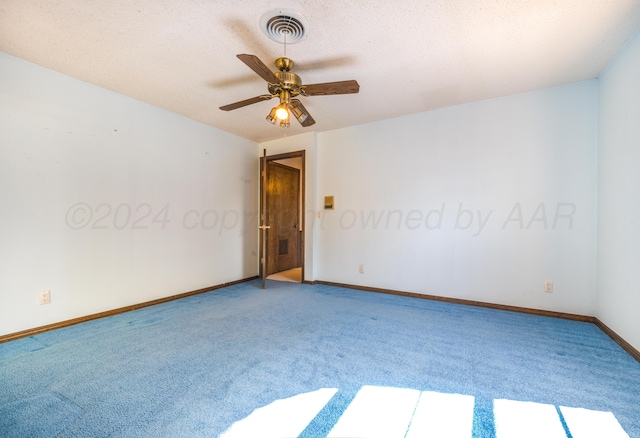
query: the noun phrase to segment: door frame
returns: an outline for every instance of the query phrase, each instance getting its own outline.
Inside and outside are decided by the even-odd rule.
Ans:
[[[306,185],[306,151],[302,150],[266,156],[266,149],[264,155],[260,157],[260,165],[261,173],[266,172],[260,179],[260,213],[264,212],[266,208],[266,189],[265,185],[267,178],[267,167],[265,162],[263,165],[263,160],[270,161],[276,161],[293,158],[301,158],[300,181],[299,189],[300,207],[300,218],[299,231],[300,235],[299,244],[299,263],[302,269],[301,281],[304,282],[305,276],[305,247],[306,225],[305,221]],[[265,276],[263,270],[266,270],[268,252],[265,247],[266,235],[264,228],[259,236],[259,253],[265,258],[264,263],[259,263],[259,274],[263,281],[263,289],[265,286]],[[265,219],[262,223],[263,226],[270,226]]]

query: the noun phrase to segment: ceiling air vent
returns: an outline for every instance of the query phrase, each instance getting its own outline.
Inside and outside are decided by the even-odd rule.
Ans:
[[[267,37],[274,41],[281,43],[293,44],[298,42],[305,38],[308,30],[308,26],[306,18],[302,15],[296,12],[278,9],[267,12],[261,17],[261,28]]]

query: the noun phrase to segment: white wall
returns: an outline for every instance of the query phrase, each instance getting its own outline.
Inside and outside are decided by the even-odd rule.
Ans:
[[[459,106],[318,134],[318,210],[325,195],[335,195],[336,211],[327,211],[318,225],[317,278],[323,280],[595,316],[596,294],[596,225],[597,81],[593,80],[536,92]],[[553,280],[556,288],[552,294],[542,292],[544,280]],[[360,265],[365,264],[365,274],[359,274]]]
[[[465,105],[318,134],[310,133],[260,144],[270,155],[306,149],[306,280],[324,280],[596,316],[639,349],[640,261],[637,190],[639,186],[640,90],[640,37],[636,35],[598,80]],[[0,53],[0,260],[0,335],[251,276],[257,274],[258,159],[254,143]],[[316,217],[325,195],[335,195],[337,209]],[[37,306],[37,291],[51,289],[53,303]],[[542,293],[542,282],[554,280],[554,294]]]
[[[304,273],[304,281],[312,281],[316,279],[316,273],[317,269],[315,256],[316,246],[316,234],[314,230],[316,197],[317,153],[317,134],[315,132],[311,132],[292,136],[284,137],[279,139],[259,144],[260,156],[262,156],[265,148],[268,156],[305,150],[305,204],[304,208],[305,212],[305,250]]]
[[[636,34],[600,77],[599,153],[598,160],[599,185],[598,268],[598,318],[640,351],[640,135],[640,33]]]
[[[254,232],[257,197],[257,156],[255,143],[0,53],[0,320],[0,335],[257,275],[256,236]],[[38,290],[51,289],[52,304],[37,305]]]

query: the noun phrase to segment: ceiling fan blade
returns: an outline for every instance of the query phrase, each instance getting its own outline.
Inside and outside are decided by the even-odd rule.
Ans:
[[[297,99],[291,99],[290,106],[294,108],[294,115],[299,121],[300,119],[296,113],[300,113],[303,117],[306,116],[302,122],[299,123],[304,127],[308,127],[316,123],[314,119],[313,119],[308,111],[301,102]]]
[[[257,96],[252,98],[237,102],[223,106],[218,109],[225,111],[229,111],[246,106],[276,97],[275,95],[263,95]]]
[[[358,93],[359,89],[359,85],[356,80],[347,80],[349,81],[344,81],[303,85],[302,87],[302,94],[306,96],[328,95],[347,94]]]
[[[248,54],[238,54],[237,57],[267,82],[273,84],[280,84],[281,82],[278,78],[257,56]]]

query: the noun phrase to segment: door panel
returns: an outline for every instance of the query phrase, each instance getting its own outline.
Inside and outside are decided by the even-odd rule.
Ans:
[[[300,213],[299,209],[300,171],[296,169],[268,160],[266,176],[266,206],[267,222],[270,227],[267,231],[267,240],[266,275],[294,268],[299,266],[299,241],[300,237],[299,224]]]

